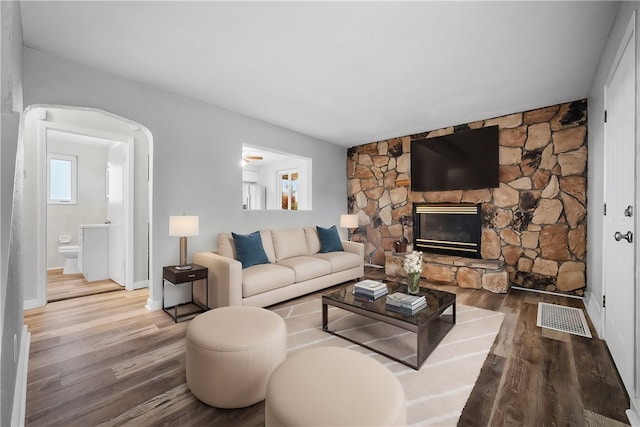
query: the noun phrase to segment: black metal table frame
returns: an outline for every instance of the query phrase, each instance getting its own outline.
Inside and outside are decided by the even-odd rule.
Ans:
[[[165,298],[164,297],[165,282],[166,282],[175,287],[189,283],[189,281],[182,282],[177,284],[163,278],[163,297],[162,299],[163,311],[170,315],[175,323],[188,319],[195,315],[208,311],[209,309],[207,304],[202,305],[196,301],[195,302],[193,291],[194,281],[190,281],[191,293],[191,301],[181,303],[168,307],[164,307]],[[185,306],[188,305],[194,305],[198,308],[189,312],[178,315],[178,307]],[[209,297],[208,292],[208,277],[203,279],[196,279],[205,281],[205,301],[208,301]],[[174,313],[170,313],[172,309]]]
[[[455,298],[451,304],[443,305],[430,319],[421,325],[417,325],[385,314],[371,311],[346,303],[332,300],[324,296],[322,298],[322,330],[368,349],[414,369],[419,370],[421,365],[449,331],[452,329],[456,322],[456,303]],[[328,307],[329,305],[385,323],[398,327],[416,334],[416,365],[395,357],[380,350],[367,345],[333,331],[328,328]],[[435,321],[444,321],[451,325],[438,336],[429,341],[429,325]],[[452,313],[445,315],[444,312],[450,307],[452,307]]]

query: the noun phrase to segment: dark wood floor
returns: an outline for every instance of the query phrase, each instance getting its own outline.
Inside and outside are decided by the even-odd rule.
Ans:
[[[122,291],[125,289],[117,283],[109,279],[89,282],[84,277],[81,273],[75,274],[63,274],[63,269],[47,270],[47,301],[51,302],[108,292],[117,291]]]
[[[144,307],[148,295],[146,289],[129,292],[114,292],[55,302],[44,307],[25,311],[25,322],[32,333],[28,377],[26,420],[28,426],[172,425],[261,426],[264,422],[264,402],[244,409],[220,410],[201,403],[191,395],[185,383],[184,337],[188,321],[176,324],[162,311],[148,312]],[[541,329],[536,326],[537,303],[541,301],[580,307],[582,301],[558,296],[511,290],[508,295],[498,295],[482,290],[470,290],[438,285],[439,289],[455,292],[460,303],[503,312],[505,319],[460,420],[462,426],[575,426],[590,425],[611,426],[629,423],[624,414],[628,401],[604,342],[596,338],[590,339]],[[367,276],[379,278],[382,270],[368,269]]]

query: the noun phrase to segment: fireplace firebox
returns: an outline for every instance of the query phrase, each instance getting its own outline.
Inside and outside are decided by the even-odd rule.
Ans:
[[[413,226],[414,248],[421,251],[439,254],[461,256],[471,258],[481,258],[481,204],[453,204],[439,203],[435,204],[417,203],[413,207]]]

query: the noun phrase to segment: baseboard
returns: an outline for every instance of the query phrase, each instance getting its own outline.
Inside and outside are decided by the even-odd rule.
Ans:
[[[143,281],[134,282],[133,287],[134,291],[136,289],[141,289],[150,287],[149,286],[149,280],[141,280]]]
[[[602,337],[602,308],[599,303],[592,295],[591,297],[587,299],[587,312],[599,338]]]
[[[380,269],[384,268],[384,266],[375,264],[367,263],[363,264],[367,267],[379,268]]]
[[[632,427],[640,427],[640,409],[638,399],[631,399],[631,408],[626,411],[626,414]]]
[[[29,333],[26,325],[25,325],[22,332],[20,349],[17,362],[18,362],[17,367],[15,388],[11,420],[11,426],[25,426],[26,402],[27,380],[30,342],[30,338],[31,334]]]
[[[537,293],[567,297],[568,298],[579,299],[583,300],[584,298],[580,296],[560,293],[558,292],[553,292],[542,290],[530,288],[514,285],[510,285],[510,288],[519,290],[521,291]]]
[[[25,300],[23,303],[23,309],[26,310],[44,306],[46,305],[46,301],[40,301],[40,300],[36,298],[37,299]]]
[[[162,301],[153,300],[151,299],[147,299],[147,302],[145,308],[150,311],[154,311],[161,310],[162,308]]]

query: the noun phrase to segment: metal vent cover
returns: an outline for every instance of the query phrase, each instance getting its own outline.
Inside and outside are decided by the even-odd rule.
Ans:
[[[540,302],[538,305],[537,326],[558,331],[565,332],[576,335],[585,337],[592,338],[588,324],[584,314],[581,309]]]

